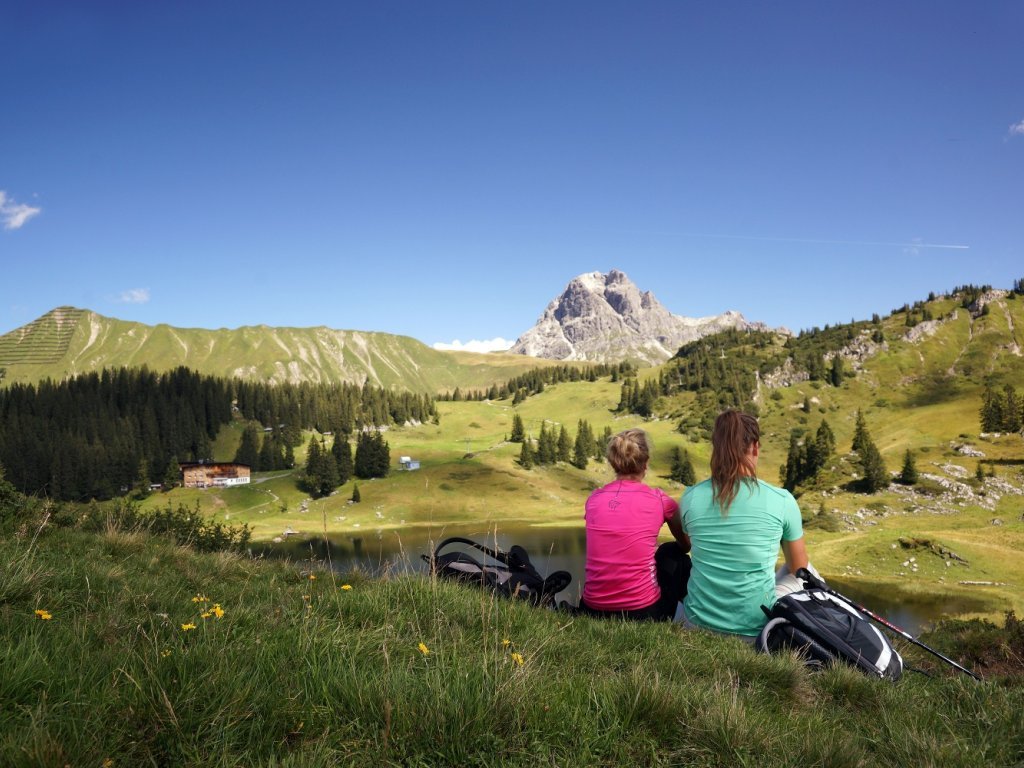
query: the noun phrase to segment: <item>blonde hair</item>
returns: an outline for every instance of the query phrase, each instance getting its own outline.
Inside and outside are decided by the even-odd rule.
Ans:
[[[609,463],[617,475],[640,475],[646,470],[652,448],[651,440],[645,431],[641,429],[635,428],[618,433],[610,439],[607,446],[606,455]]]
[[[726,410],[715,420],[712,436],[711,471],[713,487],[713,498],[720,506],[723,515],[727,515],[729,507],[737,494],[739,482],[753,482],[756,478],[755,466],[750,457],[750,447],[760,442],[759,424],[754,417],[736,410]]]

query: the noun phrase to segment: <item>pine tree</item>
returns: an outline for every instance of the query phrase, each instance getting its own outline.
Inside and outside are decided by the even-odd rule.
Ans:
[[[511,434],[509,438],[509,442],[521,443],[525,438],[525,430],[522,418],[518,413],[514,413],[512,423]]]
[[[905,452],[903,466],[899,478],[899,482],[904,485],[913,485],[917,483],[919,478],[913,456],[909,448]]]
[[[259,467],[260,450],[259,443],[259,435],[257,428],[254,424],[248,424],[243,431],[240,443],[234,458],[234,463],[244,464],[255,470]]]
[[[557,447],[553,438],[551,431],[547,429],[546,420],[542,420],[541,425],[540,433],[538,437],[535,458],[536,463],[540,465],[549,465],[555,462],[557,455]]]
[[[534,462],[534,453],[531,447],[529,439],[523,439],[521,449],[518,461],[523,468],[528,470],[533,468]]]
[[[568,463],[572,458],[572,452],[573,444],[564,425],[561,425],[557,442],[557,461]]]
[[[587,449],[585,438],[582,432],[578,432],[574,446],[572,462],[573,466],[581,470],[586,469],[590,457],[590,453]]]
[[[791,492],[795,490],[798,484],[803,478],[803,465],[805,457],[803,447],[800,443],[798,436],[795,432],[791,434],[788,453],[786,462],[782,469],[780,478],[783,488]]]
[[[264,433],[262,445],[259,452],[258,465],[252,469],[265,472],[277,469],[276,462],[277,453],[276,450],[276,443],[271,432]]]
[[[321,449],[320,443],[315,437],[311,437],[307,449],[307,458],[305,468],[305,472],[307,476],[314,476],[319,465]]]
[[[333,455],[329,452],[325,451],[320,451],[319,458],[315,479],[316,487],[319,496],[328,496],[339,486],[337,465]]]
[[[890,479],[883,459],[878,449],[870,437],[866,435],[859,454],[862,477],[859,483],[860,489],[867,493],[873,493],[887,486]]]
[[[695,484],[696,478],[693,466],[688,451],[677,446],[673,446],[670,455],[670,478],[675,481],[687,486]]]
[[[361,499],[361,495],[359,490],[358,483],[354,483],[351,498],[352,503],[360,503]]]
[[[1022,428],[1022,423],[1021,402],[1014,387],[1010,384],[1004,385],[1003,410],[1003,431],[1009,433],[1020,432]]]
[[[990,384],[986,384],[982,397],[982,407],[979,414],[981,431],[985,433],[1000,431],[1002,424],[1002,410],[1000,401],[1001,399]]]
[[[182,472],[178,461],[176,457],[172,456],[168,463],[164,476],[163,486],[168,489],[178,486],[181,481]]]
[[[284,469],[292,469],[295,465],[295,459],[294,450],[292,444],[286,442],[284,452]]]
[[[827,421],[823,419],[815,435],[815,440],[818,445],[818,450],[822,457],[822,466],[831,457],[835,450],[836,446],[836,439],[834,433]]]
[[[600,463],[604,461],[609,443],[611,442],[613,435],[611,427],[606,425],[603,430],[601,439],[595,444],[595,448],[593,458]]]
[[[148,462],[145,458],[140,460],[137,470],[136,478],[135,482],[138,493],[143,496],[148,495],[150,488],[150,480]]]
[[[833,387],[837,387],[841,386],[844,375],[844,368],[843,359],[841,355],[837,353],[832,357],[832,365],[829,374],[829,382]]]
[[[856,415],[855,430],[852,441],[851,449],[859,454],[863,452],[865,441],[870,439],[867,434],[866,422],[862,412],[859,408]]]
[[[337,467],[338,477],[338,484],[343,485],[352,477],[353,471],[353,461],[351,447],[346,436],[336,432],[331,452],[334,457]]]
[[[975,478],[978,482],[982,482],[985,478],[985,474],[983,465],[981,461],[979,461],[976,467]]]

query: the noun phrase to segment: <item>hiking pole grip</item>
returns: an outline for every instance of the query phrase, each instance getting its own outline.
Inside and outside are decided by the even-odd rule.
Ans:
[[[823,581],[812,573],[806,568],[798,568],[795,573],[796,578],[804,582],[805,588],[813,588],[825,590],[828,589],[824,581]]]

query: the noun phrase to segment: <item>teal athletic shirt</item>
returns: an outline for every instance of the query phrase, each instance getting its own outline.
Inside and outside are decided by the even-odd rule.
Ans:
[[[800,539],[803,534],[799,508],[792,493],[759,480],[752,482],[741,481],[727,515],[723,516],[718,504],[712,501],[712,481],[708,479],[687,489],[681,499],[683,529],[691,541],[692,568],[684,608],[687,618],[696,625],[718,631],[744,635],[757,635],[767,621],[760,605],[772,606],[775,601],[775,572],[781,540],[792,541]]]

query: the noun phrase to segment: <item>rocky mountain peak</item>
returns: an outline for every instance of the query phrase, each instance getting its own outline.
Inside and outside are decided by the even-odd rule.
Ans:
[[[681,345],[706,335],[730,328],[764,327],[760,324],[748,324],[740,313],[732,311],[706,318],[689,318],[673,314],[660,303],[650,291],[641,291],[621,270],[613,269],[607,273],[591,272],[573,278],[558,297],[551,301],[535,325],[518,339],[510,351],[514,353],[559,360],[591,360],[614,361],[629,359],[651,364],[663,362],[673,355]]]

